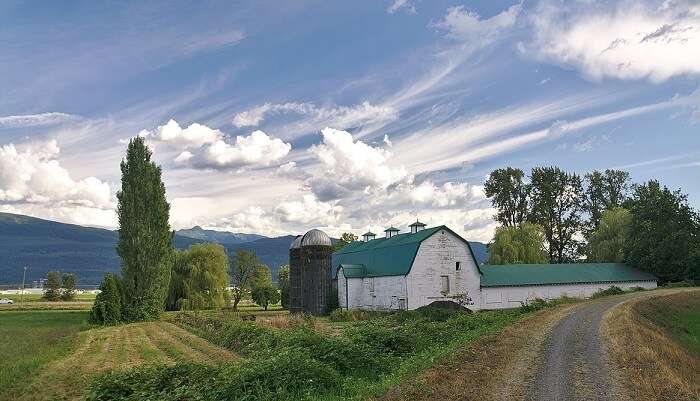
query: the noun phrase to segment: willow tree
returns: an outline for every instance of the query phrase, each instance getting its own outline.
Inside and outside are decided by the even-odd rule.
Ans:
[[[119,237],[116,249],[122,261],[122,272],[124,296],[124,315],[126,319],[134,321],[156,319],[163,309],[168,284],[172,253],[172,236],[168,222],[170,206],[166,200],[165,187],[161,178],[161,168],[151,161],[151,152],[145,144],[143,138],[137,137],[129,141],[126,157],[120,164],[122,176],[121,189],[117,194],[118,203]]]
[[[628,246],[633,216],[629,211],[621,207],[616,207],[602,213],[597,228],[591,235],[587,248],[587,260],[593,262],[615,262],[619,263],[625,261],[625,253]]]
[[[221,245],[209,243],[192,245],[187,251],[177,252],[173,266],[166,306],[167,310],[187,310],[220,308],[226,306],[229,300],[227,289],[229,282],[228,270],[229,265],[228,258],[224,249]]]
[[[489,264],[514,264],[512,263],[526,264],[547,263],[548,257],[544,247],[544,235],[540,227],[530,223],[525,222],[518,226],[504,226],[497,228],[493,243],[489,245]]]

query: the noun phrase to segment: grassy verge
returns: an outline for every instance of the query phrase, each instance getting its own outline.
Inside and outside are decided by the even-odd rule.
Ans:
[[[26,312],[0,312],[0,380],[0,400],[15,400],[23,387],[29,384],[32,375],[41,368],[69,352],[75,344],[75,334],[86,327],[87,313],[74,311],[48,312],[36,311]]]
[[[668,294],[657,293],[653,296],[625,303],[614,309],[606,316],[604,324],[613,360],[618,366],[619,379],[632,399],[659,400],[697,400],[700,389],[700,356],[697,351],[700,315],[700,290]]]

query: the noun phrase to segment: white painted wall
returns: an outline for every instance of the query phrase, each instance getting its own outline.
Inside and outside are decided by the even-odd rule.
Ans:
[[[438,300],[454,300],[455,296],[466,294],[473,300],[473,304],[467,307],[478,310],[481,297],[479,292],[480,284],[480,275],[467,245],[457,237],[446,230],[441,230],[422,242],[411,270],[407,276],[408,296],[408,309],[414,309]],[[449,280],[449,294],[442,294],[442,276],[447,276]],[[460,262],[460,270],[456,270],[456,262]]]
[[[635,287],[641,287],[647,289],[652,289],[657,287],[657,283],[653,281],[634,281],[630,282],[589,283],[581,284],[551,285],[530,286],[505,287],[485,287],[481,289],[481,303],[482,309],[496,309],[515,308],[520,306],[522,302],[526,302],[536,298],[547,299],[552,299],[566,296],[580,298],[587,298],[597,291],[606,289],[612,286],[616,286],[622,289],[629,289]]]
[[[353,309],[374,310],[397,310],[406,308],[406,280],[405,276],[372,277],[364,278],[352,278],[346,279],[341,268],[338,274],[338,294],[339,306],[343,308]],[[346,304],[346,296],[350,302]]]

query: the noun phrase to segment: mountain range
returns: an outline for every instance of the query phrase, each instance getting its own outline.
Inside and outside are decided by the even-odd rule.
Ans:
[[[23,267],[28,266],[26,281],[28,287],[34,281],[45,277],[48,271],[57,270],[63,273],[76,273],[80,286],[97,286],[105,274],[111,272],[116,273],[120,272],[120,260],[115,250],[118,235],[117,231],[62,223],[16,214],[0,213],[0,285],[15,285],[22,282]],[[176,231],[174,238],[174,246],[179,249],[185,249],[194,243],[209,242],[216,242],[224,246],[232,260],[239,249],[254,251],[262,262],[269,266],[275,281],[280,267],[288,263],[288,248],[295,236],[268,237],[256,234],[248,234],[209,230],[196,226],[192,228]],[[477,259],[481,264],[488,258],[486,245],[478,242],[470,242]]]

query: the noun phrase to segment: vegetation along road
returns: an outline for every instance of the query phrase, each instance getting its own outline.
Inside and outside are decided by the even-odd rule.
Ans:
[[[565,300],[556,308],[546,308],[528,316],[503,330],[474,343],[435,365],[413,380],[397,385],[382,400],[498,400],[567,401],[590,400],[698,400],[700,377],[700,355],[693,349],[700,326],[700,289],[661,289],[606,297],[580,302]],[[665,316],[678,309],[677,318],[670,318],[663,328],[643,314],[649,307],[661,305]],[[666,329],[680,322],[693,327],[680,327],[678,340]],[[660,354],[661,343],[671,351]],[[645,394],[645,398],[637,398],[637,394]]]

